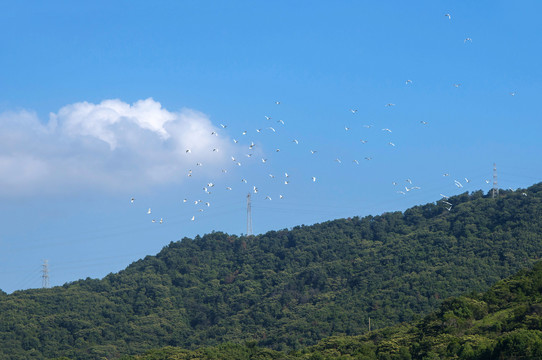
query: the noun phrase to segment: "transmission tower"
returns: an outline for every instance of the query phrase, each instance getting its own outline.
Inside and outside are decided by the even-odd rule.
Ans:
[[[49,288],[49,273],[48,260],[44,260],[44,262],[42,266],[42,288]]]
[[[247,198],[247,233],[246,231],[247,236],[250,235],[252,235],[252,225],[251,206],[251,195],[252,194],[248,193]]]
[[[499,195],[499,192],[497,178],[497,170],[496,163],[494,163],[493,166],[493,185],[492,194],[492,198],[494,198]]]

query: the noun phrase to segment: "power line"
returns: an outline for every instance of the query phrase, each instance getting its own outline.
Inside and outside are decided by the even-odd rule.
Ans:
[[[493,166],[493,183],[492,198],[494,198],[499,195],[499,192],[497,180],[497,170],[496,163],[494,163]]]
[[[252,225],[251,206],[251,195],[249,192],[247,195],[247,233],[246,231],[247,236],[252,235]]]

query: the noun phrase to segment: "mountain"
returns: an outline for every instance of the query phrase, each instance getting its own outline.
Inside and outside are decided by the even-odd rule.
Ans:
[[[436,309],[447,298],[467,293],[484,291],[498,281],[536,262],[542,254],[542,183],[519,191],[502,191],[495,200],[480,191],[458,195],[447,200],[452,206],[438,202],[378,216],[356,217],[247,237],[215,232],[203,236],[171,243],[155,256],[149,256],[132,264],[124,270],[101,279],[86,279],[50,289],[26,290],[0,296],[0,359],[39,359],[65,356],[81,359],[115,358],[125,354],[136,354],[152,348],[174,346],[192,349],[201,346],[215,346],[223,343],[251,341],[257,345],[283,351],[303,348],[329,336],[359,335],[367,331],[370,317],[373,329],[418,319]]]

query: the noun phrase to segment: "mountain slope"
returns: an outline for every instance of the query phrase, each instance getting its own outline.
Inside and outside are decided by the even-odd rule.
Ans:
[[[125,270],[100,280],[87,279],[51,289],[29,290],[0,296],[0,356],[7,359],[18,359],[71,356],[81,359],[112,358],[162,346],[181,346],[186,348],[250,340],[277,350],[300,348],[328,336],[361,334],[367,330],[369,316],[374,329],[410,320],[437,308],[444,298],[472,291],[482,291],[501,279],[536,261],[542,254],[542,183],[521,191],[502,191],[499,199],[492,199],[481,192],[460,195],[447,200],[454,205],[450,212],[440,203],[414,207],[404,212],[387,213],[380,216],[343,219],[255,236],[239,237],[218,232],[169,244],[158,254],[133,263]]]

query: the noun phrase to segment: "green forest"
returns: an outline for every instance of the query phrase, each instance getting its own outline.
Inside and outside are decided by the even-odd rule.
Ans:
[[[434,359],[457,356],[464,359],[501,358],[517,343],[532,341],[532,354],[538,354],[541,338],[540,317],[536,305],[540,290],[540,265],[536,265],[534,273],[523,272],[508,281],[497,282],[537,263],[542,253],[542,183],[516,191],[501,191],[498,199],[482,192],[466,193],[449,198],[452,208],[440,201],[382,215],[341,219],[253,236],[237,236],[218,232],[170,243],[159,253],[133,263],[124,270],[101,279],[85,279],[54,288],[19,291],[10,294],[0,293],[0,359],[115,359],[149,352],[140,359],[229,358],[298,358],[317,359],[330,358],[383,359]]]

